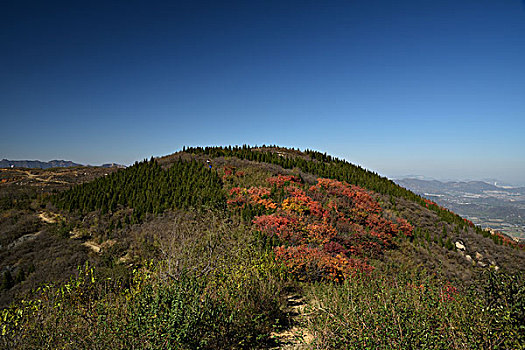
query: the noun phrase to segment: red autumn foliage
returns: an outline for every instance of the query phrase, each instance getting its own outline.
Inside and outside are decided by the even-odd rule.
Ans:
[[[458,294],[458,289],[449,283],[448,282],[441,290],[441,299],[440,297],[441,302],[451,302],[455,301],[455,295]]]
[[[411,237],[413,234],[413,227],[406,219],[402,218],[397,218],[398,226],[397,225],[398,234],[403,234],[408,237]]]
[[[439,207],[439,205],[432,201],[425,198],[423,198],[424,203],[425,201],[425,206],[428,208],[433,207],[431,206]]]
[[[245,189],[239,188],[240,187],[235,187],[230,190],[229,195],[229,199],[228,197],[227,204],[230,206],[239,207],[243,207],[246,203],[245,193]]]
[[[341,254],[332,255],[318,248],[305,245],[299,246],[281,246],[275,248],[276,257],[285,263],[290,273],[302,280],[316,281],[323,280],[330,280],[340,282],[358,272],[368,272],[372,269],[364,260],[349,258]]]
[[[302,214],[304,213],[313,215],[319,218],[328,217],[328,213],[322,206],[319,202],[314,200],[306,194],[305,190],[296,186],[290,186],[285,189],[289,196],[283,200],[282,205],[282,209],[286,211],[288,210],[298,212],[296,213]]]
[[[439,209],[440,211],[444,211],[450,213],[452,213],[449,209],[439,205],[436,203],[432,201],[425,198],[423,198],[424,203],[425,201],[425,206],[430,209]]]
[[[396,246],[393,238],[399,235],[412,236],[412,227],[406,220],[399,218],[394,222],[383,216],[383,211],[373,193],[356,186],[330,179],[318,179],[317,185],[309,187],[302,184],[300,179],[294,176],[280,175],[266,180],[277,191],[273,191],[266,187],[252,187],[248,189],[233,188],[230,192],[229,205],[234,210],[247,204],[263,206],[268,214],[256,217],[252,222],[258,230],[265,235],[277,237],[282,245],[275,248],[276,257],[286,265],[291,273],[301,280],[325,280],[341,281],[358,272],[366,272],[372,269],[366,261],[366,257],[380,256],[384,250]]]
[[[465,218],[463,219],[464,221],[468,226],[473,228],[475,226],[473,222]]]
[[[329,241],[331,242],[326,243],[323,248],[325,252],[326,252],[332,255],[342,254],[343,255],[347,255],[350,253],[349,252],[344,246],[339,243],[334,241]]]
[[[351,185],[340,181],[329,179],[318,179],[318,183],[310,188],[311,191],[326,191],[327,194],[333,196],[343,196],[348,198],[352,203],[353,209],[358,211],[361,210],[371,213],[380,213],[382,210],[378,203],[372,197],[369,192],[357,186]]]
[[[281,188],[287,185],[295,183],[296,184],[301,184],[301,179],[295,176],[291,175],[276,175],[278,176],[271,177],[267,179],[267,182],[272,186],[274,186],[278,188]]]
[[[306,243],[310,245],[323,246],[331,241],[336,237],[337,233],[336,229],[326,221],[320,222],[316,222],[308,224],[306,228],[308,233],[307,236],[307,242]]]
[[[304,231],[302,229],[302,223],[297,219],[290,217],[278,216],[274,214],[256,217],[253,222],[258,228],[262,232],[269,236],[275,235],[282,241],[289,242],[293,244],[300,244],[303,240]]]
[[[231,207],[243,208],[247,203],[256,206],[261,206],[268,210],[273,210],[277,209],[277,204],[273,202],[270,196],[270,189],[263,187],[252,187],[248,189],[244,189],[237,187],[235,187],[230,190],[228,199],[227,204]]]
[[[246,174],[242,171],[237,171],[237,169],[235,167],[231,166],[224,166],[223,170],[224,172],[224,174],[222,178],[224,182],[233,181],[233,180],[235,177],[239,178],[244,176]]]
[[[518,243],[507,236],[501,233],[501,232],[496,231],[491,233],[493,234],[493,235],[498,237],[501,240],[502,244],[513,247],[514,248],[521,248],[519,244]]]

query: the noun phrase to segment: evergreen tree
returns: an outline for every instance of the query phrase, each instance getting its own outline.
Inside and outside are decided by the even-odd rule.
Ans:
[[[0,290],[7,290],[13,287],[14,285],[14,281],[11,273],[9,269],[6,269],[2,275],[2,280],[0,286]]]
[[[138,162],[132,166],[91,182],[74,187],[53,197],[53,201],[57,207],[67,210],[73,210],[85,213],[98,210],[103,214],[115,211],[118,205],[125,207],[133,208],[132,223],[138,222],[144,219],[147,214],[157,214],[167,209],[178,209],[191,207],[215,209],[223,209],[227,206],[221,179],[215,171],[206,169],[204,165],[194,160],[189,162],[180,159],[165,171],[153,158],[148,161]]]

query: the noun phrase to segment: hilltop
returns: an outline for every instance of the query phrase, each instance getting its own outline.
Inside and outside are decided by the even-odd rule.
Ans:
[[[63,184],[31,193],[31,183],[10,181],[0,184],[2,224],[0,265],[3,275],[1,300],[4,307],[4,345],[13,348],[41,347],[43,339],[54,347],[89,348],[94,344],[101,348],[252,348],[313,346],[323,348],[362,347],[421,348],[513,348],[522,343],[523,305],[525,253],[523,247],[503,234],[486,231],[465,218],[370,171],[324,153],[271,146],[189,147],[168,156],[137,162],[128,168],[92,173],[92,177],[63,177]],[[47,286],[29,292],[43,283]]]

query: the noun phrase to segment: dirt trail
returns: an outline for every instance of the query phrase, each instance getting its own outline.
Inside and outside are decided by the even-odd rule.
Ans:
[[[45,212],[40,212],[38,215],[39,218],[46,223],[53,224],[51,223],[56,223],[57,214],[51,214],[52,216],[49,214]],[[99,253],[101,249],[101,246],[91,241],[87,241],[81,244],[89,248],[93,251],[97,253]],[[74,234],[69,238],[76,239],[81,238],[78,233],[72,232]],[[23,237],[25,240],[30,239],[34,239],[33,237],[28,237],[31,236],[32,235],[27,235],[25,236],[29,236],[25,238]],[[19,245],[19,242],[15,243]],[[37,236],[40,232],[36,234]]]
[[[313,341],[313,335],[305,328],[300,325],[302,319],[307,316],[305,313],[306,304],[303,297],[296,295],[288,295],[287,300],[288,307],[287,310],[291,321],[291,328],[278,332],[273,332],[271,336],[275,338],[279,345],[273,349],[306,349]]]
[[[42,234],[43,231],[38,231],[38,232],[26,234],[18,238],[12,242],[7,246],[7,249],[11,249],[16,247],[22,244],[22,243],[35,240],[38,236]],[[48,216],[48,214],[44,212],[40,212],[38,215],[39,218],[46,223],[54,223],[56,222],[55,218]]]
[[[47,175],[47,178],[41,177],[40,178],[38,174],[34,174],[29,170],[21,170],[15,169],[19,172],[26,175],[28,179],[42,182],[46,183],[50,183],[51,182],[56,183],[69,184],[68,182],[60,180],[55,179],[54,176],[64,174],[62,173],[57,173],[53,175]]]

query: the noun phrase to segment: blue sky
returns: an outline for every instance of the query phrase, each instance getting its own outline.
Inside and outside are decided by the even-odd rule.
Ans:
[[[166,155],[187,145],[270,144],[315,149],[341,157],[387,176],[419,174],[437,178],[476,179],[491,177],[525,185],[525,3],[519,0],[309,1],[183,1],[106,1],[70,2],[72,1],[4,1],[0,6],[0,157],[11,159],[64,159],[93,164],[108,162],[128,163],[154,155]]]

